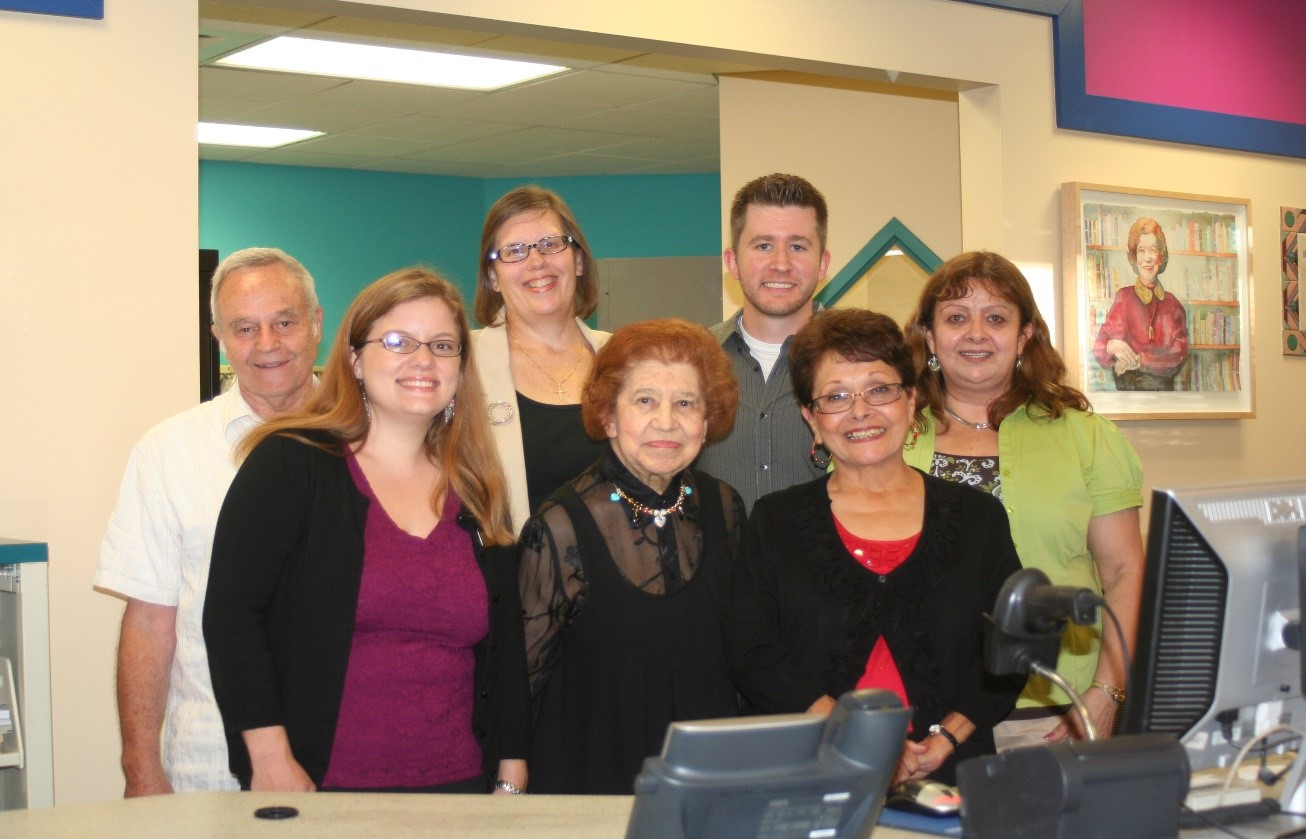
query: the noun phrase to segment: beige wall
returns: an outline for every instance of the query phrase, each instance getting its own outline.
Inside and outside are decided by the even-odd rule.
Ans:
[[[197,13],[193,4],[142,0],[110,0],[104,22],[0,11],[0,114],[0,355],[0,535],[49,542],[51,649],[56,803],[68,803],[121,796],[116,718],[112,683],[119,601],[92,591],[90,581],[105,523],[131,445],[151,423],[197,401],[196,254],[198,240],[195,39]]]
[[[111,797],[120,793],[111,679],[118,604],[88,587],[101,535],[129,447],[151,423],[195,401],[194,279],[197,239],[195,119],[195,7],[185,2],[110,0],[103,23],[0,12],[0,104],[6,119],[0,142],[0,447],[0,535],[50,541],[56,792],[59,804]],[[797,6],[787,0],[669,0],[651,5],[602,0],[495,0],[392,0],[367,4],[312,0],[261,0],[260,5],[292,5],[338,13],[398,16],[428,22],[710,56],[734,56],[783,70],[836,73],[882,82],[885,69],[959,81],[960,246],[998,248],[1029,269],[1047,295],[1059,281],[1057,185],[1071,180],[1251,198],[1254,234],[1255,348],[1258,417],[1251,421],[1127,422],[1125,431],[1140,449],[1150,485],[1306,473],[1306,448],[1298,444],[1306,361],[1279,356],[1277,210],[1306,199],[1306,165],[1303,161],[1056,130],[1054,121],[1050,24],[1043,18],[944,0],[822,0]],[[806,126],[811,156],[791,168],[813,172],[841,121]],[[722,176],[729,191],[758,167]],[[93,155],[79,139],[90,130],[100,137]]]
[[[869,90],[845,89],[744,78],[723,77],[720,81],[722,240],[729,243],[729,208],[734,194],[746,181],[771,172],[795,172],[812,182],[826,197],[829,210],[828,246],[832,255],[829,276],[834,277],[894,216],[938,254],[951,254],[961,247],[961,191],[959,177],[958,105],[955,97],[895,96]],[[737,281],[725,275],[724,311],[732,314],[742,303]],[[864,284],[853,297],[863,305],[879,296]]]

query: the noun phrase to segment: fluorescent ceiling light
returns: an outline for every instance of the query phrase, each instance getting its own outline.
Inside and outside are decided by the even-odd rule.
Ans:
[[[314,137],[321,136],[323,132],[295,129],[245,125],[199,122],[198,127],[198,140],[200,144],[272,148]]]
[[[568,68],[559,66],[508,60],[449,54],[424,50],[367,45],[287,36],[280,36],[224,57],[214,63],[224,66],[359,79],[481,90],[491,90],[554,74]]]

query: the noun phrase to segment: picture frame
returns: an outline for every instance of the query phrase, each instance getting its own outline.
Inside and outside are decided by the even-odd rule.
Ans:
[[[1302,269],[1306,267],[1306,207],[1280,207],[1280,247],[1282,274],[1283,327],[1282,340],[1282,352],[1284,356],[1306,357],[1306,334],[1302,327],[1300,307],[1300,294]]]
[[[1115,420],[1254,418],[1253,304],[1250,277],[1249,200],[1071,182],[1061,186],[1062,218],[1064,356],[1070,383],[1083,391],[1097,412]]]

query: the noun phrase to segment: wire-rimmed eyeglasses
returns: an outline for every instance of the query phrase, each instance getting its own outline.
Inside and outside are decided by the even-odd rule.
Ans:
[[[440,338],[427,342],[420,341],[410,336],[395,332],[388,332],[378,338],[360,342],[359,348],[368,343],[378,343],[385,349],[391,352],[399,354],[413,354],[422,346],[428,347],[432,354],[438,357],[457,357],[461,355],[462,343],[448,339]]]
[[[508,264],[519,262],[528,258],[530,250],[535,249],[540,255],[548,255],[561,252],[576,242],[574,238],[568,235],[545,236],[534,243],[514,243],[508,244],[488,254],[488,260]]]
[[[860,392],[849,392],[843,391],[822,395],[811,400],[810,406],[820,414],[833,414],[845,412],[851,409],[856,398],[860,397],[867,405],[876,406],[893,403],[900,399],[905,392],[905,386],[899,382],[874,385]]]

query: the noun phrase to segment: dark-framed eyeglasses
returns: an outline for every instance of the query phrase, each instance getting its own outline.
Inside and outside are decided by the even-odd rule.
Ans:
[[[905,394],[905,386],[899,382],[874,385],[860,392],[848,392],[844,391],[827,394],[814,398],[809,405],[818,413],[827,414],[835,414],[845,412],[851,409],[856,398],[860,397],[867,405],[876,406],[888,404],[898,401]]]
[[[575,239],[568,235],[555,235],[542,238],[534,243],[516,243],[508,244],[488,254],[488,260],[508,264],[519,262],[528,258],[530,250],[534,249],[542,255],[547,255],[562,252],[575,243]]]
[[[410,336],[395,332],[388,332],[378,338],[360,342],[357,348],[370,343],[378,343],[385,349],[391,352],[399,354],[413,354],[422,346],[428,347],[432,354],[438,357],[457,357],[461,355],[462,343],[444,338],[435,339],[429,342],[422,342]]]

